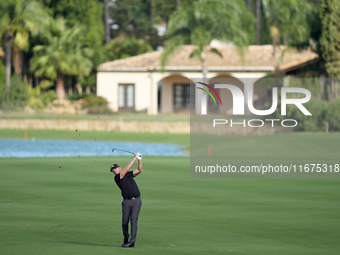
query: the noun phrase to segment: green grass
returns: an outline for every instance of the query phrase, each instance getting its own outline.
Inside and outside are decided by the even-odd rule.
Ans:
[[[186,113],[187,114],[164,114],[150,115],[145,112],[138,113],[132,112],[121,113],[103,114],[74,115],[57,115],[49,114],[42,112],[33,114],[29,114],[22,112],[1,112],[0,117],[2,119],[58,119],[81,120],[112,120],[135,121],[160,121],[164,122],[175,121],[190,121],[190,114]]]
[[[230,164],[238,169],[242,166],[257,166],[264,165],[279,166],[281,165],[286,166],[295,165],[299,173],[299,165],[303,166],[306,164],[327,164],[328,166],[332,165],[333,169],[335,164],[340,164],[339,153],[338,153],[340,142],[340,134],[335,132],[331,133],[295,132],[293,133],[281,133],[273,135],[253,136],[227,136],[191,135],[190,147],[192,155],[197,155],[191,157],[192,166],[226,165]],[[334,175],[340,177],[340,173],[327,173],[328,176],[324,173],[317,174],[315,168],[313,173],[309,172],[302,175],[298,173],[287,173],[284,177],[295,177],[299,176],[308,177],[334,177]],[[226,173],[221,172],[208,176],[210,177],[225,177]],[[211,156],[208,156],[208,145],[211,145]],[[277,177],[278,173],[274,173],[270,177]],[[240,174],[235,173],[234,176],[240,177]],[[242,175],[249,175],[249,172]],[[195,177],[200,177],[200,173]],[[266,178],[271,175],[266,174]],[[208,175],[203,173],[204,177]],[[194,167],[192,171],[194,174]]]
[[[24,132],[27,131],[27,138],[30,139],[34,138],[37,139],[53,139],[82,140],[112,141],[123,141],[146,142],[155,142],[166,143],[181,144],[189,146],[190,142],[190,136],[187,134],[173,134],[151,133],[131,133],[100,131],[86,131],[76,130],[72,131],[62,130],[36,130],[0,129],[0,138],[15,139],[24,139]]]
[[[111,163],[126,164],[132,157],[77,157],[79,158],[11,159],[0,159],[0,254],[144,254],[262,254],[339,254],[340,250],[339,238],[340,232],[340,179],[334,179],[200,179],[190,178],[190,158],[174,157],[143,157],[144,172],[136,178],[140,189],[143,203],[140,215],[136,247],[132,250],[120,248],[123,238],[121,228],[121,195],[108,168]],[[266,151],[268,144],[259,142],[262,137],[248,137],[252,142],[240,137],[238,147],[251,149],[253,142],[257,149]],[[298,138],[299,134],[282,134],[280,139],[285,149],[286,143]],[[337,148],[337,138],[319,145],[318,150],[323,151],[326,147]],[[255,159],[266,161],[266,156],[259,153]],[[291,146],[292,153],[299,153],[300,147]],[[335,150],[333,158],[337,158],[339,154]],[[316,133],[316,140],[320,139]]]

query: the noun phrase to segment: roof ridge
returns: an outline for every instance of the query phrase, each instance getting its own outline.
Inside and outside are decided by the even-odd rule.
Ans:
[[[151,51],[153,52],[148,52],[138,55],[125,58],[121,59],[113,60],[108,62],[102,63],[99,67],[103,65],[107,65],[112,63],[113,62],[117,63],[118,64],[125,61],[129,59],[130,60],[134,60],[145,57],[148,55],[152,55],[157,53],[160,51]]]
[[[237,46],[217,47],[223,56],[222,58],[208,51],[207,60],[208,69],[213,70],[269,70],[275,65],[272,53],[272,45],[250,45],[245,53],[246,63],[241,62],[239,54],[236,52]],[[161,65],[159,59],[162,52],[160,51],[154,51],[123,59],[115,60],[101,64],[97,69],[99,71],[130,70],[143,71],[160,69]],[[198,59],[189,57],[191,50],[196,46],[190,45],[182,45],[174,55],[165,67],[161,69],[176,70],[195,70],[200,68],[201,64]],[[284,66],[298,66],[313,59],[318,58],[317,54],[309,49],[300,52],[292,48],[292,50],[287,51],[281,63],[281,68]],[[286,48],[282,46],[282,51]]]

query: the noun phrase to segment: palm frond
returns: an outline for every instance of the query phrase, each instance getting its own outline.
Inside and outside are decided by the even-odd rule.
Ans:
[[[192,52],[189,57],[191,57],[189,58],[195,57],[201,60],[201,51],[197,48],[195,48]]]
[[[62,18],[58,18],[50,23],[51,30],[48,38],[48,45],[39,45],[34,48],[34,57],[32,58],[31,65],[33,71],[38,75],[44,75],[51,78],[55,78],[58,70],[67,75],[88,75],[91,70],[93,65],[90,59],[94,51],[84,46],[81,39],[82,35],[83,27],[76,24],[71,28],[66,28],[64,20]]]
[[[178,35],[173,37],[169,40],[167,42],[165,49],[164,49],[160,58],[161,66],[164,67],[168,62],[172,54],[174,54],[178,47],[184,44],[185,39],[182,35]]]
[[[162,55],[161,62],[163,66],[169,58],[172,53],[173,55],[178,46],[185,44],[190,44],[196,47],[191,55],[196,56],[202,61],[202,53],[212,40],[216,39],[233,43],[240,48],[240,52],[243,52],[243,47],[249,44],[251,36],[248,30],[254,23],[254,18],[247,12],[245,4],[243,0],[228,1],[222,0],[201,0],[186,8],[181,8],[181,11],[173,14],[170,19],[168,29],[165,38],[168,39],[165,49]],[[245,23],[244,19],[248,22],[249,23]]]
[[[217,49],[216,48],[212,48],[211,47],[210,52],[214,53],[218,55],[222,58],[223,58],[223,56],[221,52]]]

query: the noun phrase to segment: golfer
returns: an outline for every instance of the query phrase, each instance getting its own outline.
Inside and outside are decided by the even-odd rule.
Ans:
[[[134,153],[134,159],[126,165],[122,172],[121,167],[116,164],[111,165],[110,169],[115,175],[114,179],[116,183],[121,190],[121,193],[123,197],[122,206],[122,226],[124,238],[124,242],[121,247],[134,247],[136,239],[137,231],[137,225],[138,217],[141,207],[142,202],[141,201],[139,188],[133,178],[142,172],[142,155],[138,153]],[[131,238],[129,242],[128,223],[131,218]],[[130,170],[137,159],[138,159],[138,169],[131,171]]]

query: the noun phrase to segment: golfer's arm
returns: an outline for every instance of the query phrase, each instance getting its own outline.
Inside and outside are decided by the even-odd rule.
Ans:
[[[142,166],[143,168],[142,164],[142,160],[138,160],[138,169],[134,170],[133,172],[133,176],[136,176],[142,172]]]
[[[138,157],[134,157],[134,159],[128,163],[125,167],[123,171],[120,172],[120,178],[121,180],[132,167],[137,158]]]

